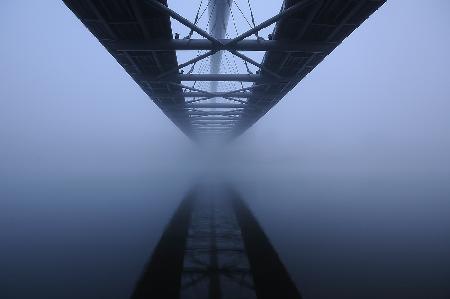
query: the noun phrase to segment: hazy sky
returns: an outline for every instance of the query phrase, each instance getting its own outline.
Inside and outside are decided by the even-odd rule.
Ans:
[[[263,155],[264,159],[287,160],[291,164],[327,160],[363,168],[368,166],[428,172],[446,172],[450,154],[450,102],[449,52],[450,20],[448,16],[449,2],[444,0],[430,2],[398,0],[388,2],[355,32],[240,140],[251,156]],[[0,121],[2,172],[7,177],[21,176],[26,173],[59,175],[63,172],[74,173],[97,172],[105,167],[110,171],[134,171],[138,168],[155,167],[154,163],[172,163],[174,155],[185,161],[184,153],[193,149],[188,141],[158,109],[61,1],[2,1],[0,33],[4,41],[0,50],[1,80],[0,99]],[[275,8],[253,2],[257,22],[267,18]],[[189,11],[183,4],[187,2],[172,0],[170,5],[191,15],[196,7],[190,5]]]
[[[195,164],[210,169],[209,163],[221,161],[236,181],[241,179],[248,183],[240,185],[282,255],[294,259],[288,266],[310,294],[317,294],[316,283],[328,275],[330,283],[342,277],[332,262],[342,266],[342,256],[349,256],[347,244],[356,245],[355,275],[347,281],[350,288],[361,270],[357,265],[367,257],[358,257],[358,249],[365,254],[380,244],[381,261],[387,248],[398,254],[390,255],[410,270],[416,261],[432,287],[448,280],[448,267],[442,266],[438,278],[427,274],[443,263],[438,258],[448,257],[449,243],[443,239],[449,234],[450,136],[450,0],[390,0],[347,39],[275,107],[228,149],[205,156],[165,116],[61,1],[2,0],[0,6],[0,173],[0,234],[6,246],[0,248],[0,268],[5,269],[6,282],[11,291],[9,298],[29,298],[22,281],[34,281],[28,288],[33,295],[39,294],[46,298],[103,298],[91,291],[95,284],[99,294],[121,294],[116,298],[125,298],[162,229],[191,181],[196,181]],[[314,272],[315,264],[307,269],[301,263],[329,261],[330,253],[312,246],[317,242],[340,250],[323,273]],[[276,11],[280,1],[253,1],[257,23]],[[170,5],[192,18],[196,7],[191,1],[171,0]],[[391,270],[391,260],[383,260],[385,265],[372,282]],[[344,289],[345,281],[336,286],[330,293]],[[284,235],[287,230],[297,234],[298,238]],[[419,260],[424,256],[435,258],[432,262]],[[384,184],[373,183],[368,177],[382,180]],[[309,229],[316,225],[318,230],[314,236]],[[403,251],[415,249],[407,258]],[[175,32],[183,30],[174,23]],[[393,286],[399,280],[393,275]],[[419,274],[416,281],[425,281]],[[48,273],[40,272],[48,266]]]

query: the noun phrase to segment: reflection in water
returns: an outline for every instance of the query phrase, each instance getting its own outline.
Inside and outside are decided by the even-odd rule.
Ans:
[[[247,206],[233,189],[216,185],[199,186],[190,192],[181,203],[164,232],[149,262],[132,295],[132,299],[155,298],[247,298],[301,298],[300,294],[261,227]]]

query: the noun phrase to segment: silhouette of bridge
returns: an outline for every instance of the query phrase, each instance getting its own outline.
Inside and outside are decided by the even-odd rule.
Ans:
[[[238,136],[255,123],[291,90],[350,34],[383,4],[386,0],[284,0],[279,13],[259,24],[255,24],[252,9],[248,0],[252,22],[247,19],[250,29],[230,37],[226,30],[231,9],[236,0],[209,0],[205,6],[200,2],[195,20],[189,20],[176,11],[176,7],[168,7],[167,0],[63,0],[66,4],[153,101],[186,135],[195,140],[200,140],[206,136],[218,136],[228,139]],[[244,72],[240,72],[239,67],[229,68],[222,73],[222,53],[229,53],[245,65]],[[171,18],[187,27],[191,32],[184,38],[172,33]],[[177,58],[177,50],[197,53],[186,62],[180,63]],[[208,28],[200,28],[199,22],[207,8],[209,13]],[[257,62],[246,53],[255,51],[264,52],[262,60]],[[258,32],[274,24],[273,33],[264,38]],[[198,66],[207,59],[210,65],[209,71]]]

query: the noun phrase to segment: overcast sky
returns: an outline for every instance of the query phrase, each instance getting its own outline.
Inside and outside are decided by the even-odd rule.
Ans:
[[[189,185],[198,175],[196,168],[224,167],[236,181],[243,180],[242,189],[281,255],[291,261],[288,266],[295,279],[307,287],[307,294],[320,294],[324,278],[331,294],[353,288],[356,280],[362,287],[392,278],[385,286],[392,298],[412,298],[414,287],[397,297],[389,290],[403,280],[418,285],[425,283],[437,293],[448,288],[448,248],[450,173],[450,0],[390,0],[348,38],[276,106],[229,148],[206,155],[186,138],[165,116],[61,1],[2,0],[0,5],[0,222],[2,270],[0,280],[10,291],[10,298],[26,298],[40,294],[42,298],[114,298],[126,298],[161,232]],[[256,19],[259,23],[278,10],[280,1],[252,1]],[[185,0],[170,0],[171,7],[192,19],[197,5]],[[373,280],[364,282],[360,267],[374,270]],[[354,269],[353,276],[343,277],[339,268],[329,265],[340,265]],[[401,267],[416,270],[388,275]],[[371,260],[366,257],[375,249],[380,255]],[[383,180],[384,185],[368,181],[367,177]],[[174,31],[183,33],[181,25],[173,23]],[[324,248],[335,248],[335,257]],[[332,298],[324,294],[309,298]],[[387,259],[385,252],[397,252]],[[24,288],[23,281],[35,283]],[[355,298],[370,298],[356,293]]]
[[[374,167],[413,168],[418,171],[446,172],[450,154],[450,102],[449,51],[450,21],[448,17],[449,1],[435,0],[431,2],[398,0],[388,2],[357,30],[270,112],[240,139],[252,156],[263,155],[265,159],[287,160],[291,166],[310,161],[329,159],[349,166],[360,166],[361,161]],[[130,171],[171,162],[174,155],[185,161],[184,152],[193,150],[190,143],[158,109],[61,1],[2,1],[0,30],[3,41],[0,51],[1,78],[0,101],[0,123],[2,173],[10,177],[26,173],[59,175],[63,172],[97,172],[104,167],[110,171]],[[257,22],[267,18],[274,8],[253,2]],[[182,5],[185,1],[171,0],[170,5],[188,15],[194,13],[196,7],[188,8]]]

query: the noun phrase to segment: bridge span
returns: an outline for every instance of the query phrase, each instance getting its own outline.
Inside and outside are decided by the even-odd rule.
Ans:
[[[233,37],[226,32],[229,16],[236,1],[228,0],[209,0],[205,7],[201,0],[195,20],[190,20],[165,0],[64,0],[65,3],[152,100],[186,135],[195,140],[212,135],[229,139],[238,136],[254,124],[272,108],[347,37],[383,4],[386,0],[284,0],[279,12],[259,24],[255,24],[252,11],[250,28],[244,32],[237,32]],[[230,54],[245,65],[245,73],[236,68],[233,72],[221,72],[221,68],[216,66],[222,53]],[[173,19],[190,29],[190,34],[183,38],[172,30]],[[188,61],[178,62],[177,51],[188,51],[196,53]],[[208,28],[201,28],[199,20],[207,8],[209,12]],[[254,60],[248,52],[263,52],[261,61]],[[264,37],[258,33],[270,26],[274,26],[273,32]],[[198,66],[208,59],[210,63],[210,71],[201,70]],[[218,89],[220,82],[229,88]],[[223,26],[225,30],[217,30],[217,26]]]

